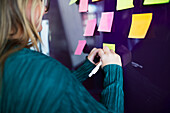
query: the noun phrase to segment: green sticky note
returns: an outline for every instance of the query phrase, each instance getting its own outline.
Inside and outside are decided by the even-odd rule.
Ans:
[[[133,2],[133,0],[117,0],[117,5],[116,10],[122,10],[130,8],[133,8],[134,7]]]
[[[143,4],[146,5],[159,4],[169,3],[170,0],[145,0]]]
[[[114,51],[115,51],[115,44],[113,44],[103,43],[103,47],[106,46],[110,49]]]
[[[76,2],[78,1],[76,0],[70,0],[69,5],[71,5],[75,3]]]

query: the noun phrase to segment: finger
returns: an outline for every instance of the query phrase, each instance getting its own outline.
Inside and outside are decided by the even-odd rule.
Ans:
[[[99,49],[98,54],[101,58],[104,54],[104,51],[101,49]]]
[[[88,56],[89,61],[90,61],[94,64],[96,63],[93,61],[99,50],[95,48],[90,52],[90,54]]]
[[[99,50],[100,49],[93,49],[90,54],[90,57],[94,58],[97,54]]]
[[[98,48],[93,48],[90,53],[91,53]]]
[[[111,53],[114,53],[115,55],[115,51],[111,49],[111,51],[110,49]]]
[[[110,53],[110,49],[106,46],[104,46],[103,49],[104,53]]]

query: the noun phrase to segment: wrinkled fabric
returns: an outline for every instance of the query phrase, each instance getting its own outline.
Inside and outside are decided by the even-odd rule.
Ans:
[[[87,60],[85,62],[80,68],[72,72],[56,60],[50,57],[46,56],[41,53],[24,48],[21,50],[9,56],[5,63],[3,79],[2,89],[1,108],[1,113],[109,113],[124,113],[124,104],[123,81],[123,74],[121,66],[115,65],[114,64],[105,66],[103,69],[105,74],[104,83],[104,88],[101,94],[101,102],[96,101],[89,93],[84,87],[81,82],[87,79],[89,74],[95,66],[94,64]]]

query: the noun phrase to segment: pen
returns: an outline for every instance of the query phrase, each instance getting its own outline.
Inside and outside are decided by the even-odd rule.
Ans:
[[[89,75],[90,78],[93,74],[97,74],[96,73],[99,69],[102,64],[101,60],[98,65],[93,69]]]

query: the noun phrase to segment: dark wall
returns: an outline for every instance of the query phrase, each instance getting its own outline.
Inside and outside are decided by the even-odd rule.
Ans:
[[[168,106],[170,106],[170,87],[169,83],[170,77],[170,55],[169,51],[170,47],[170,4],[166,4],[154,5],[143,6],[143,0],[134,0],[134,8],[121,11],[116,11],[114,20],[113,29],[112,33],[104,33],[103,41],[117,44],[117,52],[122,56],[122,60],[124,64],[124,82],[125,104],[125,113],[170,113]],[[145,39],[140,40],[136,39],[128,39],[129,30],[130,30],[132,14],[139,14],[141,13],[153,13],[153,18],[149,29]],[[115,11],[115,7],[113,7],[113,4],[117,4],[115,0],[106,0],[105,3],[105,11]]]
[[[170,42],[170,4],[151,5],[147,6],[143,6],[143,0],[134,0],[134,8],[124,10],[120,11],[116,11],[116,0],[106,0],[101,2],[104,7],[104,11],[115,11],[114,21],[111,33],[99,33],[103,35],[103,41],[98,43],[102,43],[104,42],[111,43],[115,43],[117,46],[116,52],[120,54],[123,62],[124,78],[125,107],[125,113],[170,113],[170,108],[169,110],[170,102],[170,87],[169,83],[170,77]],[[67,41],[66,32],[63,25],[64,25],[61,16],[62,12],[59,8],[56,0],[51,0],[51,7],[49,13],[44,17],[49,19],[50,23],[51,36],[50,47],[50,56],[58,60],[66,66],[72,70],[72,60],[70,57],[71,55],[68,49],[69,42]],[[128,39],[128,36],[131,24],[132,14],[138,14],[140,13],[153,13],[153,18],[149,29],[145,39],[140,40],[136,39]],[[100,93],[102,89],[103,75],[101,69],[96,75],[84,82],[85,86],[98,101],[100,97]],[[94,44],[93,47],[98,46]],[[74,45],[77,45],[76,41]]]

